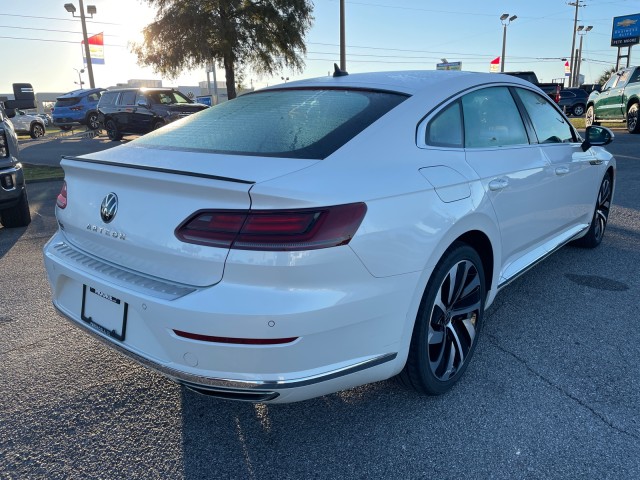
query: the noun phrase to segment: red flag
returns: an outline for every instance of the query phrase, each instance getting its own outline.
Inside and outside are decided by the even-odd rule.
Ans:
[[[104,33],[99,33],[88,38],[88,42],[92,61],[92,64],[104,64]],[[84,62],[86,65],[86,58],[84,58]],[[83,58],[84,56],[84,47],[83,49]],[[84,44],[83,40],[80,44]]]
[[[497,57],[489,63],[492,65],[499,65],[500,63],[500,56]]]
[[[88,43],[91,45],[98,45],[103,46],[104,44],[104,33],[100,33],[95,35],[88,38]]]
[[[490,72],[498,72],[500,63],[500,58],[502,57],[496,57],[495,59],[490,62]]]

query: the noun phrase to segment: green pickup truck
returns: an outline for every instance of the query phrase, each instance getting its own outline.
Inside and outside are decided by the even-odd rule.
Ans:
[[[640,133],[639,111],[640,107],[640,67],[628,67],[612,75],[602,88],[601,92],[592,92],[588,99],[586,115],[586,126],[603,121],[619,121],[626,122],[628,131],[632,133]]]

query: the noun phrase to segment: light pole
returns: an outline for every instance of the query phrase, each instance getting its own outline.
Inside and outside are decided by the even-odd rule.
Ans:
[[[90,87],[95,88],[92,65],[88,40],[83,0],[79,0],[80,14],[79,16],[75,14],[76,8],[73,3],[68,3],[64,4],[64,7],[67,12],[71,13],[73,17],[79,17],[81,21],[84,43],[85,54],[89,79]],[[87,5],[87,14],[92,18],[97,12],[95,5]]]
[[[506,45],[507,27],[509,24],[517,19],[517,15],[510,16],[508,13],[506,13],[502,15],[501,14],[500,19],[503,26],[503,42],[502,47],[501,68],[501,72],[504,72],[505,61],[506,49]]]
[[[340,0],[340,69],[342,72],[346,72],[346,64],[345,27],[345,0]]]
[[[582,56],[583,39],[587,32],[593,29],[593,26],[589,26],[585,27],[581,24],[577,29],[577,33],[580,37],[579,48],[577,57],[575,62],[576,66],[575,70],[576,70],[573,83],[573,86],[578,87],[579,85],[579,78],[581,66]]]
[[[576,35],[577,30],[578,12],[578,8],[585,6],[581,2],[583,3],[582,0],[576,0],[567,4],[570,6],[575,6],[574,24],[573,31],[571,53],[570,68],[569,87],[573,87],[573,79],[575,68],[575,60],[574,56]]]
[[[81,78],[81,74],[84,73],[84,69],[81,69],[79,70],[75,68],[72,68],[77,72],[78,76],[78,80],[77,84],[81,87],[79,88],[82,89],[83,82]]]

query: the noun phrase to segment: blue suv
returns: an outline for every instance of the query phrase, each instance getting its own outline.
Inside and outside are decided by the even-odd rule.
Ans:
[[[92,89],[80,89],[69,92],[57,98],[57,100],[52,110],[53,124],[63,130],[70,130],[74,124],[86,125],[88,129],[94,130],[99,128],[100,124],[98,119],[97,106],[99,100],[104,89],[100,88]]]

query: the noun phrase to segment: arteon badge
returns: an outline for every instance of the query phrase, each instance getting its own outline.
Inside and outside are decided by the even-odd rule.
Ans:
[[[111,192],[104,198],[101,204],[100,210],[100,214],[102,219],[105,223],[109,223],[114,219],[117,212],[118,206],[118,198],[115,193]]]

